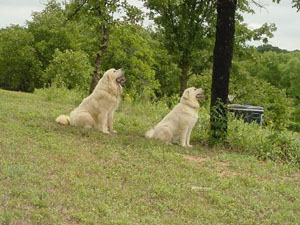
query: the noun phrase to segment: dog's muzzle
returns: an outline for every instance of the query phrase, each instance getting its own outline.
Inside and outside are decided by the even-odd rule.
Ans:
[[[124,76],[120,76],[122,77],[119,77],[116,79],[117,83],[122,84],[124,84],[126,80]]]
[[[197,94],[196,97],[197,99],[201,99],[204,98],[204,95],[200,94]]]

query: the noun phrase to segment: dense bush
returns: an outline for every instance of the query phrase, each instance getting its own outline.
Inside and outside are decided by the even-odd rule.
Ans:
[[[284,90],[279,89],[262,79],[252,76],[250,72],[246,70],[243,63],[233,63],[231,82],[230,89],[230,94],[234,94],[236,96],[233,101],[233,103],[255,105],[264,107],[264,118],[265,124],[272,127],[276,129],[283,129],[287,126],[290,115],[290,111],[291,101],[287,98]]]
[[[25,29],[21,27],[17,26],[12,26],[5,29],[0,30],[0,88],[9,90],[29,92],[33,92],[35,87],[42,87],[43,83],[41,65],[37,58],[36,52],[33,47],[33,43],[34,39],[31,33],[30,33]]]
[[[295,165],[300,168],[300,136],[296,133],[292,133],[286,130],[279,131],[265,126],[261,126],[254,122],[252,123],[246,123],[242,120],[237,119],[231,114],[229,114],[228,134],[224,148],[237,152],[256,156],[258,158],[264,160],[270,160],[287,164]],[[199,112],[199,119],[192,133],[192,140],[197,140],[204,144],[209,141],[209,129],[210,125],[209,120],[209,112],[208,108],[200,107]]]
[[[34,47],[36,51],[43,70],[47,68],[52,59],[56,49],[63,51],[67,49],[73,49],[72,42],[76,36],[76,30],[70,28],[70,22],[66,22],[67,18],[65,16],[64,11],[59,3],[53,0],[49,0],[45,8],[42,12],[34,12],[32,16],[33,16],[33,20],[27,22],[28,26],[28,31],[33,35],[34,39]]]
[[[76,52],[69,50],[62,52],[57,49],[55,52],[54,57],[47,69],[45,71],[45,77],[48,81],[50,85],[53,84],[58,87],[65,87],[69,89],[73,89],[76,88],[82,90],[88,90],[91,80],[91,76],[93,69],[89,62],[88,56],[84,52],[80,51],[76,51]]]
[[[266,128],[260,126],[255,123],[247,124],[240,120],[232,120],[229,125],[228,135],[227,140],[229,144],[235,151],[244,152],[248,154],[254,155],[261,159],[267,160],[268,159],[272,160],[286,163],[291,164],[295,164],[300,168],[300,142],[299,137],[293,135],[287,131],[278,131]]]

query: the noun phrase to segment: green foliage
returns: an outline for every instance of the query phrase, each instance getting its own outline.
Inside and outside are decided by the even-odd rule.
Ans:
[[[83,98],[87,97],[88,92],[78,89],[68,89],[64,86],[60,87],[53,86],[49,88],[47,88],[35,89],[34,94],[38,95],[36,96],[40,96],[45,100],[51,102],[56,102],[58,103],[63,101],[67,104],[73,105],[73,107],[77,106],[81,103]]]
[[[238,62],[234,61],[232,67],[230,84],[229,95],[235,95],[234,99],[231,103],[242,104],[246,104],[260,106],[264,107],[264,125],[266,125],[276,129],[284,129],[288,125],[291,115],[292,100],[287,97],[284,90],[282,90],[270,84],[263,79],[251,76],[252,71],[248,68],[251,67],[252,69],[251,61],[246,60]],[[207,90],[206,95],[209,100],[211,81],[211,71],[207,70],[202,76],[192,76],[189,82],[189,85],[193,85],[199,87],[201,87]]]
[[[166,96],[162,98],[159,99],[159,103],[160,102],[168,106],[169,109],[173,109],[178,103],[180,100],[180,96],[178,94],[174,94],[174,95],[167,97]]]
[[[288,59],[286,54],[282,53],[277,54],[277,53],[270,51],[257,56],[257,60],[250,66],[251,65],[248,65],[248,69],[250,67],[251,72],[256,76],[267,81],[273,85],[279,88],[284,88],[284,87],[281,82],[281,73],[279,69],[279,65],[287,62]]]
[[[300,167],[300,144],[299,137],[295,137],[286,131],[281,132],[266,128],[263,128],[255,123],[247,124],[240,120],[234,120],[230,123],[227,140],[234,150],[235,149],[241,152],[246,152],[250,154],[254,155],[261,159],[266,160],[270,159],[276,161],[278,161],[290,164],[295,164]]]
[[[193,74],[189,80],[188,85],[189,86],[194,86],[199,88],[203,88],[205,92],[205,98],[208,99],[207,102],[210,102],[211,87],[212,79],[212,73],[211,69],[207,69],[203,71],[201,75],[197,75]]]
[[[41,66],[40,62],[38,61],[36,52],[33,47],[33,43],[34,39],[31,33],[30,33],[24,28],[17,26],[12,26],[5,29],[0,30],[0,88],[11,90],[29,92],[33,92],[35,87],[41,87],[43,84]]]
[[[217,98],[216,101],[215,105],[211,106],[210,109],[210,133],[210,139],[209,141],[211,145],[215,145],[221,143],[222,143],[226,140],[228,124],[228,117],[227,106],[223,103],[221,99]]]
[[[50,0],[47,4],[45,9],[41,12],[37,12],[33,13],[33,21],[27,22],[28,26],[28,30],[34,37],[34,46],[38,56],[39,60],[42,64],[42,68],[46,69],[53,57],[55,50],[58,49],[61,51],[72,48],[72,39],[76,37],[76,33],[71,27],[69,23],[66,23],[66,18],[64,15],[64,11],[61,7],[61,5],[54,0]]]
[[[95,60],[95,56],[104,45],[103,40],[109,39],[110,29],[114,27],[118,23],[118,19],[114,18],[114,13],[120,12],[121,8],[121,0],[106,0],[108,1],[100,0],[101,1],[89,0],[84,1],[78,0],[71,0],[66,6],[65,14],[69,23],[75,23],[75,26],[80,25],[82,31],[79,31],[80,37],[83,38],[81,45],[85,49],[86,49],[93,59],[93,63]]]
[[[279,64],[279,69],[281,77],[281,85],[286,89],[288,96],[296,98],[298,100],[300,100],[300,91],[299,93],[300,87],[300,72],[299,74],[300,68],[300,54],[298,54],[293,57],[290,58],[285,64],[283,63]]]
[[[298,9],[296,10],[299,11],[300,9],[300,1],[298,0],[292,0],[293,7]],[[273,0],[273,1],[274,1],[275,0]]]
[[[183,65],[185,63],[189,63],[195,59],[191,56],[193,51],[204,49],[207,40],[202,36],[210,34],[213,28],[209,26],[215,18],[214,10],[215,8],[214,2],[200,1],[189,1],[185,2],[169,1],[163,1],[149,0],[145,2],[146,6],[151,10],[150,14],[158,26],[162,28],[161,32],[164,34],[165,40],[165,44],[171,55],[174,55],[179,66]]]
[[[275,35],[272,34],[277,30],[275,24],[269,24],[265,23],[260,27],[256,29],[252,29],[252,31],[248,26],[248,24],[242,22],[244,18],[240,18],[241,21],[237,21],[235,35],[235,51],[237,50],[238,52],[243,51],[246,46],[247,46],[247,42],[252,40],[255,41],[261,40],[264,42],[262,43],[267,43],[269,38],[271,38]]]
[[[196,0],[180,2],[176,1],[168,1],[146,0],[145,4],[150,10],[150,16],[155,22],[163,35],[163,41],[164,45],[172,57],[173,62],[177,64],[181,71],[179,78],[180,82],[180,89],[181,94],[185,88],[190,75],[190,70],[201,73],[204,68],[206,68],[207,58],[203,58],[200,56],[204,55],[205,50],[210,49],[210,54],[212,51],[212,40],[206,37],[211,37],[214,30],[213,24],[215,19],[215,1],[196,1]]]
[[[234,62],[233,64],[231,82],[230,90],[230,94],[234,94],[236,96],[233,101],[233,103],[255,105],[264,107],[264,120],[266,125],[273,127],[276,129],[282,129],[286,127],[289,120],[290,113],[290,109],[291,101],[287,98],[284,90],[281,90],[271,85],[264,80],[251,76],[250,72],[244,67],[248,63],[247,61],[238,63]]]
[[[140,27],[135,25],[128,25],[124,24],[115,28],[112,32],[110,38],[110,42],[104,59],[103,66],[104,71],[110,68],[119,68],[123,67],[125,71],[126,82],[125,87],[125,91],[135,98],[141,97],[152,98],[154,97],[154,91],[158,89],[159,84],[155,78],[155,72],[152,67],[154,63],[154,51],[150,44],[150,35]]]
[[[121,4],[125,14],[126,15],[122,17],[123,21],[124,22],[128,24],[135,25],[137,25],[142,26],[143,24],[144,18],[145,20],[145,15],[144,11],[140,9],[136,6],[128,4],[128,2],[127,1],[123,1]]]
[[[286,118],[285,124],[288,123],[288,118],[295,122],[291,123],[300,123],[300,118],[298,117],[299,91],[299,74],[298,72],[300,68],[299,59],[300,61],[300,54],[297,52],[290,52],[278,51],[281,53],[277,53],[277,50],[270,50],[260,54],[253,54],[252,58],[240,63],[245,71],[255,77],[259,78],[259,80],[266,81],[282,91],[282,93],[286,93],[286,96],[290,99],[281,98],[272,103],[268,103],[268,105],[281,102],[285,105],[285,109],[288,109],[289,113],[284,113],[285,110],[283,108],[278,111],[278,104],[275,110],[272,106],[270,109],[274,110],[273,114],[283,113],[282,118]],[[267,86],[263,85],[266,89],[265,93],[269,89]],[[268,101],[272,101],[271,98],[267,98]],[[296,127],[298,126],[292,125],[288,127]],[[274,94],[277,90],[273,90]],[[291,118],[289,114],[292,114]],[[276,121],[278,122],[282,120]]]
[[[281,49],[275,46],[273,46],[269,44],[265,44],[260,46],[259,46],[256,48],[259,53],[262,53],[270,51],[278,53],[286,53],[289,51]]]
[[[282,89],[286,89],[288,97],[299,98],[300,96],[298,91],[299,89],[299,81],[300,77],[298,72],[300,68],[300,54],[296,52],[286,52],[280,51],[277,53],[278,50],[270,50],[258,55],[256,54],[254,60],[249,60],[245,63],[245,67],[252,75],[260,78],[267,81],[276,87]]]
[[[69,89],[75,88],[87,91],[89,87],[91,80],[91,76],[93,69],[89,62],[88,56],[84,52],[80,51],[76,51],[76,52],[69,50],[62,52],[57,49],[54,54],[53,59],[45,71],[45,75],[46,79],[50,81],[50,83],[58,87],[65,87]]]
[[[121,0],[109,0],[105,1],[101,0],[102,1],[90,0],[83,1],[79,0],[71,0],[69,4],[66,5],[66,10],[68,19],[83,19],[86,24],[90,25],[92,30],[93,29],[98,28],[102,26],[113,25],[114,21],[114,19],[113,14],[119,10],[121,6],[120,1]],[[98,34],[101,35],[101,33]]]
[[[160,88],[155,91],[156,96],[160,98],[165,97],[169,97],[180,93],[180,79],[179,79],[181,71],[177,64],[173,62],[173,57],[169,54],[163,43],[163,38],[160,32],[151,32],[151,38],[149,44],[155,52],[153,55],[154,60],[153,67],[155,74],[156,80],[160,83]]]

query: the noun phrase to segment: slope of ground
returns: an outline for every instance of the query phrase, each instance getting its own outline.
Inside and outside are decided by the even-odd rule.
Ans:
[[[216,149],[205,148],[192,139],[193,148],[183,148],[176,145],[168,146],[156,141],[144,139],[143,135],[149,126],[159,121],[168,109],[149,105],[122,104],[116,115],[115,127],[119,134],[105,135],[97,131],[59,125],[54,122],[57,115],[70,112],[74,105],[63,101],[46,101],[42,96],[0,90],[0,224],[156,224],[168,224],[172,225],[197,224],[298,224],[300,220],[300,173],[296,169],[270,162],[262,162],[253,157]]]

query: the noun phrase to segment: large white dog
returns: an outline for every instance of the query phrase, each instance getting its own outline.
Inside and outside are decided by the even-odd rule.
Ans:
[[[99,81],[93,92],[81,102],[81,104],[71,112],[70,116],[61,115],[56,118],[56,122],[65,125],[81,126],[87,128],[94,128],[108,134],[111,132],[115,132],[113,129],[113,118],[115,110],[118,108],[121,99],[122,89],[122,85],[125,81],[124,73],[126,72],[122,68],[117,70],[112,68],[105,72],[103,76]]]
[[[192,87],[185,90],[180,100],[180,103],[175,106],[173,110],[168,113],[163,119],[162,121],[158,123],[155,127],[151,129],[146,132],[146,138],[152,138],[157,139],[169,143],[179,141],[182,146],[187,147],[193,147],[190,144],[190,137],[192,130],[198,119],[198,110],[199,106],[198,99],[204,98],[204,92],[202,88],[197,89]]]

